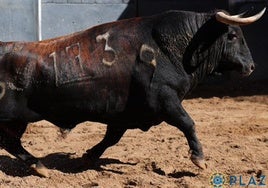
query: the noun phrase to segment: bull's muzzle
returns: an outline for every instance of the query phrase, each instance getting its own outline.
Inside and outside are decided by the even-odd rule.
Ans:
[[[243,66],[242,71],[242,76],[246,76],[245,77],[250,75],[255,69],[255,67],[254,63],[251,63],[245,66]]]

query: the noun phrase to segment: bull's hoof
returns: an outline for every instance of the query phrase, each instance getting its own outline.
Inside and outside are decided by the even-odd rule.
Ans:
[[[197,157],[193,155],[191,155],[191,161],[198,167],[203,170],[206,169],[207,169],[207,165],[204,159],[199,157]]]
[[[37,174],[38,175],[41,177],[49,177],[48,169],[39,161],[35,164],[32,164],[31,167]]]

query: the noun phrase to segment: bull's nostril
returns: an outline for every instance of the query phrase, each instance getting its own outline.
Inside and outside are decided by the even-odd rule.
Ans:
[[[255,65],[253,63],[250,67],[250,70],[253,71],[254,71],[255,67]]]

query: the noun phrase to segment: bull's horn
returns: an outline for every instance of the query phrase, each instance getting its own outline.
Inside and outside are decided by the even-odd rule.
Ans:
[[[250,17],[242,18],[236,15],[235,16],[229,15],[224,12],[220,11],[216,13],[216,19],[220,22],[225,23],[223,24],[236,25],[247,25],[252,23],[256,21],[260,18],[261,18],[264,13],[266,9],[266,6],[264,9],[255,15]]]

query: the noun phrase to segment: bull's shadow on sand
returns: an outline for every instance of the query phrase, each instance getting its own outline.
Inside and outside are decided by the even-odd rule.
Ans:
[[[84,157],[76,158],[72,158],[72,154],[66,153],[54,153],[46,156],[40,159],[42,162],[49,170],[54,169],[64,173],[77,173],[82,172],[87,170],[106,171],[112,172],[118,174],[123,174],[123,172],[107,168],[105,167],[110,164],[129,165],[135,165],[138,163],[133,163],[123,162],[117,159],[107,158],[101,158],[91,163],[90,160]],[[6,174],[6,175],[13,176],[23,177],[30,176],[34,174],[34,172],[22,162],[20,160],[4,155],[0,155],[0,170]]]
[[[123,174],[123,172],[111,169],[105,167],[110,164],[127,165],[134,165],[138,164],[136,163],[123,162],[117,159],[109,158],[103,158],[97,159],[93,161],[86,157],[74,158],[73,159],[72,154],[68,153],[52,153],[54,154],[50,154],[43,158],[41,160],[45,166],[49,169],[55,169],[64,173],[77,173],[82,172],[87,170],[108,171],[119,174]]]
[[[46,156],[40,159],[45,166],[50,170],[57,170],[64,173],[79,173],[88,170],[104,171],[111,172],[117,174],[124,174],[124,172],[107,167],[107,165],[113,164],[122,165],[129,165],[133,166],[138,163],[123,162],[117,159],[107,158],[101,158],[94,162],[94,163],[84,157],[76,158],[72,158],[72,154],[66,153],[54,153]],[[8,156],[4,155],[0,155],[0,170],[7,175],[15,177],[25,177],[30,176],[34,174],[34,172],[18,159]],[[161,175],[178,179],[186,176],[190,177],[194,177],[198,175],[191,172],[185,171],[179,171],[167,174],[159,168],[152,168],[153,172]]]
[[[0,155],[0,170],[6,174],[6,175],[13,176],[23,177],[32,175],[32,173],[30,169],[24,164],[19,160],[15,158],[11,158],[10,156],[2,155]]]

